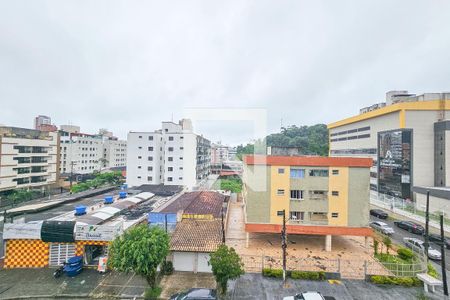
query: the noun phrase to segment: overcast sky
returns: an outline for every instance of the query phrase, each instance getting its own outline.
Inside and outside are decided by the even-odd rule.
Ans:
[[[414,93],[450,91],[450,1],[441,0],[425,1],[359,1],[298,1],[110,1],[36,1],[0,0],[0,124],[32,128],[34,115],[48,114],[56,125],[72,123],[81,126],[82,132],[95,133],[100,128],[107,128],[123,139],[129,131],[149,131],[159,128],[161,120],[181,119],[186,108],[261,108],[267,110],[268,132],[277,132],[282,118],[284,126],[332,122],[358,113],[359,108],[384,100],[387,90],[404,89]],[[232,144],[244,142],[252,137],[252,123],[244,121],[197,122],[196,131],[215,141]]]

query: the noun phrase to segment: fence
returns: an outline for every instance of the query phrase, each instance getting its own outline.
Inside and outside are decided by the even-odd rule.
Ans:
[[[426,272],[426,263],[422,260],[418,260],[410,264],[387,262],[380,262],[376,260],[348,259],[323,259],[318,257],[314,258],[299,258],[287,256],[286,266],[288,271],[298,270],[299,271],[323,271],[329,273],[339,273],[343,279],[365,279],[367,275],[381,275],[403,277],[410,276],[414,276],[418,273]],[[251,273],[258,273],[262,272],[263,268],[282,269],[282,257],[251,255],[242,255],[241,258],[246,272]]]

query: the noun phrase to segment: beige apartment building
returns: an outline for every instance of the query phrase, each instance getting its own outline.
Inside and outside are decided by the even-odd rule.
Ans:
[[[0,191],[5,191],[20,188],[44,188],[52,184],[56,183],[58,176],[58,153],[59,141],[57,132],[49,132],[13,127],[0,127]]]

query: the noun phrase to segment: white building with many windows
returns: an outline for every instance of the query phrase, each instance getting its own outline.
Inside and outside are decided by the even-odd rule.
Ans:
[[[145,184],[183,185],[191,188],[196,185],[198,181],[207,177],[210,173],[211,153],[211,146],[210,141],[194,133],[192,128],[192,124],[190,120],[184,119],[178,123],[168,122],[162,122],[162,129],[151,132],[129,132],[127,142],[127,183],[131,186],[137,186]]]
[[[102,160],[103,168],[109,168],[126,167],[126,158],[127,142],[123,140],[119,140],[113,137],[104,137],[103,146],[103,158]]]
[[[57,132],[45,132],[36,130],[12,127],[6,127],[0,126],[0,191],[5,191],[20,188],[44,188],[52,184],[56,183],[58,176],[58,159],[57,155],[58,149],[58,136]]]

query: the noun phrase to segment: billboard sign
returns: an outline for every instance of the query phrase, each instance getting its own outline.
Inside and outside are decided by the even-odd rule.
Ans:
[[[115,225],[107,226],[109,225],[76,225],[75,240],[82,240],[105,241],[112,241],[114,238],[123,233],[123,224],[122,222]]]
[[[406,199],[411,197],[411,173],[412,169],[411,160],[412,138],[412,130],[408,129],[398,129],[400,130],[387,131],[378,133],[378,192],[399,198]]]

